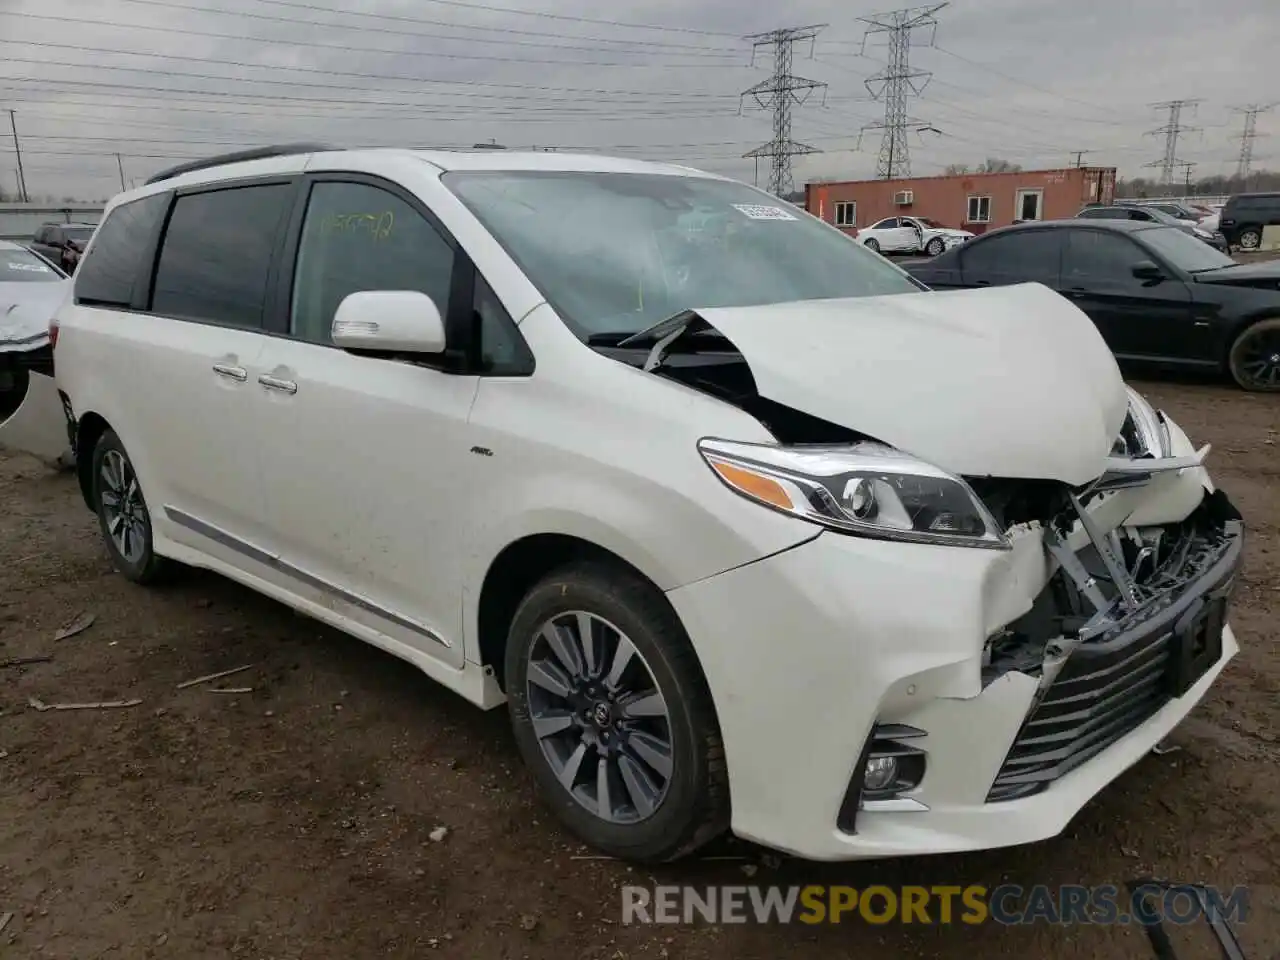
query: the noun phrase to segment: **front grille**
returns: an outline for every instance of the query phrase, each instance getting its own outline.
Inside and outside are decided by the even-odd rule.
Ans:
[[[1092,648],[1086,644],[1074,649],[1044,696],[1027,717],[987,797],[988,802],[1010,800],[1036,793],[1074,768],[1081,765],[1142,724],[1171,699],[1165,679],[1173,633],[1168,629],[1135,639],[1127,638],[1117,646]]]

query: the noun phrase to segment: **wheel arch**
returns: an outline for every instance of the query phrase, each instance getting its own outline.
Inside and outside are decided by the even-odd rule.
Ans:
[[[666,604],[671,606],[657,576],[651,575],[639,564],[615,551],[582,536],[560,532],[529,533],[507,544],[489,563],[476,599],[474,617],[477,658],[486,672],[490,671],[500,687],[504,685],[504,661],[509,629],[519,604],[534,585],[555,570],[576,562],[593,562],[617,569],[650,585]]]
[[[86,506],[91,510],[96,510],[92,499],[93,491],[93,452],[100,438],[107,430],[112,429],[110,423],[101,415],[92,410],[81,415],[77,422],[74,453],[79,487]]]

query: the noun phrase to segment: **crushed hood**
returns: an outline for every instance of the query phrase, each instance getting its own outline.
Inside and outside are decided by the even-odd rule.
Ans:
[[[0,352],[33,350],[48,343],[48,326],[70,290],[71,280],[63,279],[52,282],[0,282]]]
[[[727,337],[744,357],[761,397],[880,440],[960,475],[1054,480],[1078,486],[1097,478],[1122,426],[1128,405],[1125,385],[1112,355],[1086,314],[1041,284],[1021,284],[996,288],[697,310],[696,314]]]

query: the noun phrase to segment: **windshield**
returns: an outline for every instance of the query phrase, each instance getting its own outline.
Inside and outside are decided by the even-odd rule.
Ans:
[[[1179,220],[1162,209],[1157,207],[1146,206],[1141,208],[1149,212],[1155,221],[1169,225],[1179,225]]]
[[[691,176],[617,173],[484,171],[447,173],[442,180],[479,219],[580,338],[600,333],[634,333],[688,309],[919,292],[921,287],[893,265],[844,234],[813,219],[786,202],[739,183]]]
[[[0,247],[0,283],[56,281],[61,279],[61,275],[37,256],[25,249]]]
[[[1191,274],[1235,265],[1231,258],[1181,229],[1164,227],[1141,231],[1140,238],[1171,264]]]

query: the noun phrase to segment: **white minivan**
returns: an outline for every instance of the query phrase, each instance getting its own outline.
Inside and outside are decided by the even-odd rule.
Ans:
[[[1224,614],[1241,559],[1244,525],[1180,428],[1125,385],[1110,352],[1084,313],[1039,284],[936,294],[832,227],[743,183],[681,167],[561,153],[346,151],[301,145],[214,158],[163,173],[111,202],[51,331],[55,370],[84,492],[119,571],[146,584],[184,564],[214,570],[403,658],[484,709],[507,704],[519,746],[547,800],[576,836],[607,853],[639,861],[672,860],[725,831],[808,858],[828,860],[956,851],[1022,843],[1056,835],[1091,797],[1155,746],[1198,703],[1238,647]]]

